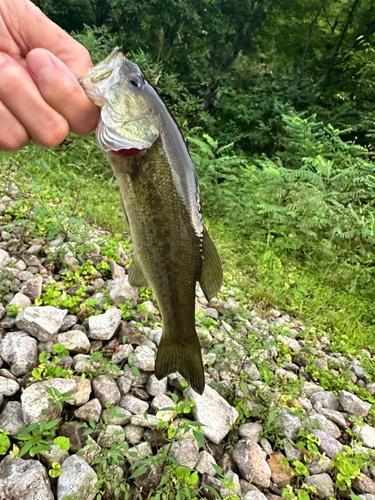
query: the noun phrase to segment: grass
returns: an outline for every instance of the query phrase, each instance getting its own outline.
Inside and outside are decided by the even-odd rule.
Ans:
[[[205,221],[222,257],[224,268],[225,285],[235,288],[235,299],[248,309],[254,306],[262,313],[275,306],[299,319],[319,331],[328,331],[336,349],[346,352],[357,351],[364,347],[375,349],[375,322],[371,298],[362,293],[361,280],[371,280],[371,273],[361,268],[342,265],[322,266],[316,261],[299,261],[293,253],[282,252],[263,242],[242,232],[233,221],[226,221],[213,217]],[[2,178],[6,180],[12,177],[26,190],[33,187],[40,206],[47,203],[63,210],[64,216],[81,217],[90,223],[114,234],[121,234],[127,239],[129,235],[121,210],[118,188],[106,158],[94,145],[93,135],[86,139],[71,137],[61,146],[53,150],[44,150],[32,144],[18,153],[0,155]]]

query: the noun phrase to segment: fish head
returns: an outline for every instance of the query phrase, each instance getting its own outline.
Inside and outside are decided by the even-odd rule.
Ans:
[[[140,150],[150,148],[160,134],[160,117],[152,105],[155,92],[151,86],[146,82],[142,73],[137,65],[127,59],[119,48],[116,48],[107,58],[91,69],[79,81],[87,96],[96,104],[102,108],[99,122],[96,132],[96,143],[104,151]]]

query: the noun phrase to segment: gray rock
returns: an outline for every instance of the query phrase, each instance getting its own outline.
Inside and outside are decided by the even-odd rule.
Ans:
[[[343,449],[343,447],[341,443],[322,430],[317,429],[312,432],[318,437],[320,442],[319,449],[321,453],[326,453],[327,456],[333,460],[335,460],[337,456],[337,453]]]
[[[259,445],[249,440],[243,439],[236,444],[233,454],[233,459],[237,466],[243,478],[248,481],[252,481],[257,486],[267,488],[270,486],[271,470],[265,459],[267,454],[259,447]]]
[[[2,249],[0,249],[0,268],[3,267],[4,267],[9,263],[11,259],[9,253]]]
[[[143,460],[149,456],[152,455],[152,450],[150,444],[147,442],[142,442],[140,443],[134,447],[129,449],[126,455],[127,458],[130,463],[134,463],[134,462],[139,460]]]
[[[295,339],[288,337],[284,335],[277,335],[277,339],[281,342],[289,347],[295,351],[299,352],[302,348],[298,341],[295,340]]]
[[[9,401],[3,409],[0,414],[0,429],[8,433],[9,435],[14,436],[18,434],[18,433],[25,424],[23,417],[23,413],[21,405],[18,401]]]
[[[129,424],[124,427],[124,433],[126,441],[134,445],[135,445],[141,442],[143,437],[144,431],[143,427],[136,426],[132,424]]]
[[[283,435],[287,438],[293,440],[297,437],[300,430],[302,426],[301,422],[299,418],[288,411],[284,409],[280,409],[280,413],[276,419],[281,426],[283,430]]]
[[[170,455],[181,465],[187,466],[191,468],[195,468],[199,458],[199,447],[197,443],[193,441],[189,440],[184,440],[182,441],[176,441],[171,444],[165,445],[170,451]]]
[[[204,450],[199,453],[198,463],[196,464],[195,468],[199,473],[203,474],[207,474],[213,477],[216,475],[216,471],[212,465],[213,464],[217,465],[215,460],[213,456],[209,453]]]
[[[337,397],[331,392],[327,391],[321,391],[314,394],[310,397],[311,402],[314,406],[317,402],[321,403],[323,408],[326,408],[332,410],[336,410],[336,412],[339,408],[339,401]]]
[[[113,425],[111,424],[104,427],[100,433],[97,441],[100,446],[108,449],[117,441],[125,441],[125,435],[123,429],[120,425]]]
[[[268,500],[268,498],[262,493],[258,490],[251,490],[253,491],[249,491],[243,496],[243,500]]]
[[[24,271],[21,271],[17,273],[17,277],[20,281],[24,281],[25,282],[33,278],[33,274],[29,271],[28,270]],[[25,294],[26,296],[26,293]]]
[[[155,370],[155,365],[156,353],[151,349],[145,345],[141,345],[136,348],[134,354],[132,358],[132,364],[139,369],[147,372]]]
[[[69,455],[69,452],[66,450],[61,450],[59,445],[55,444],[52,444],[50,450],[48,450],[40,452],[40,454],[43,458],[45,463],[47,463],[48,468],[49,466],[50,468],[53,463],[58,463],[61,465],[64,461]]]
[[[341,436],[341,432],[337,426],[331,421],[327,419],[324,415],[320,414],[310,415],[310,421],[317,421],[321,424],[318,428],[322,429],[323,430],[332,437],[336,439],[337,439]]]
[[[9,303],[10,306],[13,305],[22,309],[24,309],[32,305],[30,300],[27,296],[20,292],[17,292]]]
[[[334,490],[333,483],[330,477],[327,473],[321,473],[323,474],[313,475],[304,479],[304,481],[308,486],[312,486],[316,488],[318,497],[323,499],[327,498],[334,497],[335,493]]]
[[[65,332],[71,329],[73,326],[77,324],[78,320],[77,316],[69,314],[64,318],[64,320],[59,330],[60,333]]]
[[[355,395],[343,390],[340,393],[340,402],[344,410],[345,411],[353,415],[363,416],[363,417],[367,416],[369,411],[371,408],[371,404],[367,402],[363,401]]]
[[[65,317],[68,311],[59,309],[51,306],[41,306],[37,307],[28,307],[19,313],[16,318],[16,324],[19,329],[27,332],[36,338],[40,341],[45,342],[51,340],[60,328]]]
[[[237,474],[236,474],[231,470],[230,470],[225,473],[224,477],[224,481],[231,481],[231,482],[234,487],[234,489],[229,489],[222,485],[220,489],[220,495],[223,499],[228,497],[232,498],[235,494],[238,498],[241,497],[241,487],[239,478]]]
[[[40,462],[36,460],[24,460],[16,456],[7,455],[0,463],[0,500],[54,500],[54,496],[52,492],[46,470]]]
[[[371,394],[369,395],[374,395],[375,393],[375,382],[369,382],[370,383],[367,383],[366,387],[367,391]],[[1,314],[0,312],[0,316],[1,318]]]
[[[333,466],[331,464],[331,460],[327,457],[323,455],[317,454],[319,455],[312,455],[311,457],[311,461],[310,463],[306,463],[306,467],[308,468],[309,472],[311,475],[324,473],[329,473],[333,470]]]
[[[150,396],[156,396],[160,394],[163,394],[167,392],[167,386],[168,378],[166,377],[160,380],[160,381],[156,378],[154,374],[152,374],[149,379],[146,385],[146,390]]]
[[[153,429],[155,429],[157,425],[160,421],[160,419],[153,415],[147,414],[146,417],[143,415],[132,415],[130,421],[132,425]]]
[[[36,339],[31,337],[26,332],[8,332],[2,341],[0,339],[0,355],[2,359],[10,365],[11,372],[16,376],[19,377],[24,375],[33,369],[36,365],[38,361],[38,348]]]
[[[121,400],[119,406],[129,411],[133,414],[138,415],[142,415],[147,411],[149,407],[148,403],[132,395],[126,395],[121,398]]]
[[[102,421],[108,424],[114,425],[118,425],[123,426],[130,422],[132,415],[130,412],[120,407],[110,410],[104,409],[101,414]]]
[[[15,394],[19,389],[19,385],[16,381],[0,376],[0,393],[4,396],[11,396]]]
[[[267,438],[262,438],[260,442],[260,444],[263,449],[267,454],[267,455],[271,455],[273,452],[272,446],[271,445]]]
[[[357,492],[375,495],[375,484],[368,476],[363,473],[362,472],[360,478],[358,478],[354,479],[353,484],[354,488]]]
[[[74,353],[88,353],[90,350],[90,342],[85,333],[80,330],[71,330],[63,333],[59,333],[56,338],[57,343],[62,344],[69,352]]]
[[[121,396],[123,396],[129,392],[131,388],[132,384],[131,380],[128,378],[124,376],[117,378],[117,384],[120,391]]]
[[[213,319],[217,320],[219,316],[218,310],[214,308],[208,307],[203,310],[204,314],[204,316],[213,318]]]
[[[127,359],[128,359],[129,355],[133,353],[134,349],[132,345],[130,344],[121,344],[113,354],[111,359],[113,363],[117,364],[121,364],[122,363]]]
[[[358,433],[358,440],[363,443],[364,446],[367,447],[371,448],[375,448],[375,429],[369,425],[367,424],[362,425],[364,426],[355,426],[353,427],[353,431]]]
[[[101,404],[98,398],[94,398],[85,404],[80,407],[76,410],[75,410],[74,414],[76,418],[81,419],[87,422],[91,420],[95,422],[95,423],[99,422],[102,410]]]
[[[238,430],[239,432],[239,436],[243,438],[248,439],[256,443],[259,441],[259,436],[263,429],[262,425],[258,423],[246,423],[242,425],[241,425]]]
[[[98,398],[103,407],[105,407],[107,403],[111,405],[115,405],[118,404],[121,398],[121,394],[118,388],[116,381],[112,379],[109,375],[101,375],[92,381],[92,386],[93,392],[95,397]]]
[[[64,500],[64,497],[70,495],[87,500],[94,500],[95,494],[91,492],[95,483],[97,482],[98,478],[94,470],[78,455],[71,455],[62,463],[62,474],[58,477],[57,492],[57,500]]]
[[[319,392],[323,392],[324,390],[323,388],[316,384],[312,382],[309,382],[305,381],[303,385],[303,388],[302,393],[306,395],[304,396],[307,398],[311,398],[312,395]]]
[[[329,420],[333,422],[339,426],[340,428],[345,429],[347,426],[347,424],[343,414],[337,411],[331,410],[324,408],[320,409],[320,413],[326,417]]]
[[[237,410],[233,407],[213,389],[206,384],[204,392],[200,395],[190,388],[185,391],[188,399],[193,398],[196,405],[191,409],[195,420],[199,421],[203,425],[202,429],[205,436],[215,444],[219,444],[228,433],[238,416]]]
[[[93,339],[102,340],[109,340],[115,333],[121,322],[121,311],[116,308],[110,308],[103,314],[95,316],[91,316],[89,319],[89,337]]]
[[[40,276],[34,278],[26,280],[20,291],[25,295],[33,302],[37,299],[40,298],[42,290],[43,278]]]
[[[118,304],[123,304],[128,301],[135,304],[138,298],[138,289],[130,286],[128,280],[128,275],[124,275],[113,280],[110,286],[109,295],[113,303]]]

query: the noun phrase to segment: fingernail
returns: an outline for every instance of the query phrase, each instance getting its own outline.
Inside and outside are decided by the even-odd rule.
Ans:
[[[51,71],[53,67],[53,63],[51,59],[46,55],[40,56],[34,55],[27,58],[27,64],[29,69],[35,77],[40,77],[45,75]]]
[[[0,64],[3,62],[7,61],[6,60],[5,55],[4,57],[3,53],[0,52]]]

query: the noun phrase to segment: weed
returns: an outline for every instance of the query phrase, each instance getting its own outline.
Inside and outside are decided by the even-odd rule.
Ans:
[[[6,432],[0,429],[0,455],[5,455],[10,447],[11,445],[9,438]]]
[[[46,423],[44,422],[34,423],[28,426],[23,427],[19,432],[16,437],[17,440],[24,442],[24,443],[20,450],[19,455],[21,457],[27,453],[32,457],[42,452],[50,450],[53,444],[57,444],[61,450],[69,450],[70,441],[69,438],[60,436],[55,438],[58,426],[61,419],[56,419]]]
[[[56,355],[52,357],[53,356],[49,353],[43,351],[39,355],[39,364],[32,372],[32,376],[36,379],[41,381],[43,380],[47,380],[58,377],[65,378],[73,378],[72,370],[66,370],[60,366],[58,366],[60,359],[57,355],[68,356],[69,354],[68,350],[61,344],[54,344],[53,348],[54,348]]]

